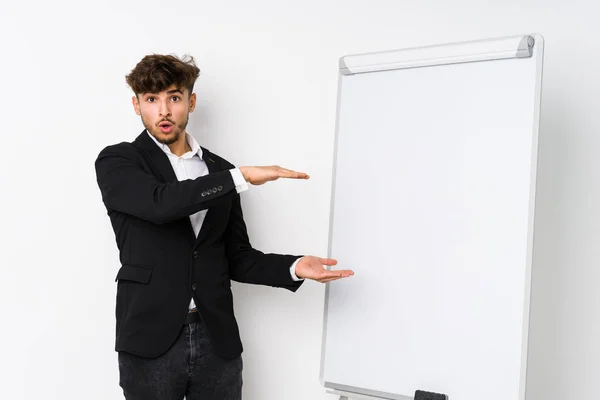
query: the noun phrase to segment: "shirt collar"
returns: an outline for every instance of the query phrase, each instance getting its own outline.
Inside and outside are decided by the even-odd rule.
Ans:
[[[191,147],[191,151],[183,154],[180,158],[191,158],[197,154],[200,159],[203,160],[203,153],[201,148],[199,144],[193,136],[187,133],[186,134],[186,139],[190,147]],[[176,157],[178,157],[172,153],[168,145],[158,142],[154,136],[146,129],[146,132],[155,143],[160,148],[168,155]]]

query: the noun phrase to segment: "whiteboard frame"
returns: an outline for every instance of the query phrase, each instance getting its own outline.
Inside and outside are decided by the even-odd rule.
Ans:
[[[531,284],[533,257],[533,247],[535,232],[535,208],[537,189],[538,147],[539,130],[541,115],[541,105],[544,49],[545,39],[540,33],[529,34],[445,44],[410,48],[402,50],[387,51],[344,56],[339,59],[338,88],[337,96],[331,195],[330,200],[330,212],[327,256],[331,258],[336,179],[338,153],[339,123],[341,108],[341,93],[344,76],[356,73],[368,73],[393,69],[416,68],[428,66],[470,62],[487,62],[501,59],[531,57],[536,59],[536,74],[533,123],[532,130],[532,149],[530,171],[529,215],[524,295],[524,308],[521,357],[521,376],[519,386],[519,398],[513,400],[525,400],[527,385],[527,371],[529,352],[529,339],[531,300]],[[328,393],[349,396],[356,395],[356,399],[365,398],[394,400],[410,400],[414,398],[398,394],[383,392],[326,381],[324,377],[329,294],[331,283],[327,283],[325,291],[320,368],[319,380],[322,386],[326,388]],[[448,57],[447,49],[463,49],[469,46],[490,46],[508,43],[520,39],[514,52],[504,49],[501,53],[465,54],[461,57]],[[390,56],[400,58],[409,52],[427,54],[422,51],[439,51],[439,58],[431,57],[427,63],[407,57],[395,63],[390,62]],[[370,61],[369,66],[350,70],[347,60],[353,58],[367,57]],[[377,68],[376,62],[378,56],[382,67]],[[523,45],[529,47],[526,54]],[[448,400],[456,400],[449,397]]]

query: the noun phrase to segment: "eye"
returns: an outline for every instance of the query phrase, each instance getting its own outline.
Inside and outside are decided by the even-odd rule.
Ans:
[[[172,96],[172,100],[175,101],[179,101],[180,99],[180,97],[178,96]]]
[[[148,97],[147,100],[148,102],[152,102],[156,99],[155,98],[151,96],[152,97]]]

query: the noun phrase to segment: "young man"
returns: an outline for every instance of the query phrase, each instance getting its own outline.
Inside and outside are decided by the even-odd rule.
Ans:
[[[120,384],[127,400],[169,400],[173,399],[212,400],[241,399],[242,375],[242,346],[233,310],[231,280],[284,288],[295,292],[305,279],[327,282],[352,275],[350,270],[329,271],[323,267],[336,265],[336,260],[315,257],[264,253],[251,247],[242,213],[239,193],[248,189],[248,184],[259,185],[282,178],[309,179],[307,174],[275,166],[237,167],[203,147],[186,131],[189,115],[195,108],[197,98],[192,88],[200,72],[192,57],[181,59],[168,55],[150,55],[143,58],[125,79],[135,93],[132,99],[135,112],[140,115],[145,129],[132,143],[124,142],[103,148],[95,163],[97,180],[116,238],[121,265],[117,275],[116,332],[116,349],[119,353]]]

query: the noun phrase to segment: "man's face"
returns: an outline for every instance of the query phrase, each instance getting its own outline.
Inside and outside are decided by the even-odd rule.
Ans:
[[[185,131],[189,117],[189,113],[195,109],[196,94],[189,95],[188,89],[182,89],[173,85],[159,93],[143,93],[133,97],[132,100],[136,114],[140,115],[145,128],[161,143],[168,145],[172,144],[180,140],[185,140]]]

